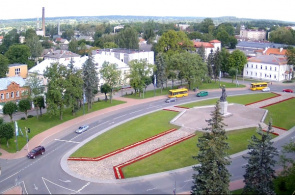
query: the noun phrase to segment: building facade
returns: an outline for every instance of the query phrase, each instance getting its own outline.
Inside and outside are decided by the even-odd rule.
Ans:
[[[244,66],[244,69],[243,74],[245,78],[249,78],[254,79],[265,81],[277,81],[290,80],[293,67],[293,66],[287,64],[287,60],[286,57],[271,55],[260,55],[262,56],[253,57],[248,59],[248,63]]]
[[[240,39],[244,40],[259,41],[265,41],[266,39],[266,31],[262,30],[249,29],[245,29],[245,28],[243,25],[240,30]]]
[[[206,60],[211,52],[215,53],[217,50],[221,51],[221,42],[218,40],[213,40],[209,42],[207,42],[193,41],[194,47],[196,48],[196,52],[202,47],[204,47],[205,51],[205,52]]]
[[[20,100],[26,96],[28,88],[24,87],[25,82],[23,78],[19,76],[17,76],[15,77],[0,78],[0,103],[5,103],[10,101],[14,101],[16,102]]]
[[[11,64],[7,67],[9,67],[8,74],[7,72],[7,77],[11,77],[18,76],[22,77],[23,79],[27,78],[28,70],[28,69],[26,64]]]

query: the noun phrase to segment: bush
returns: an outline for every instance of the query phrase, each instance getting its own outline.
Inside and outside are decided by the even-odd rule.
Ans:
[[[25,117],[21,117],[21,120],[25,120],[26,118]]]
[[[101,101],[99,97],[97,98],[97,102],[100,102]]]
[[[287,81],[283,81],[283,83],[293,83],[295,81],[293,80],[285,80]]]
[[[28,118],[33,118],[35,116],[31,115],[28,115]]]

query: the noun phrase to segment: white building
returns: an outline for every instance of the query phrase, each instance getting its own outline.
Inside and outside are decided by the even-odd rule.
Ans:
[[[153,51],[149,51],[130,49],[120,49],[114,48],[116,49],[106,49],[96,50],[96,53],[100,54],[109,55],[114,57],[127,64],[129,64],[130,61],[135,60],[144,60],[148,62],[150,64],[154,64],[154,53]]]
[[[244,66],[244,69],[243,74],[245,78],[257,79],[265,81],[278,81],[289,80],[291,74],[288,74],[292,71],[293,67],[289,65],[287,65],[287,61],[286,57],[271,55],[259,55],[261,56],[253,57],[248,59],[248,63]]]
[[[204,47],[205,51],[205,54],[207,60],[208,56],[211,52],[211,50],[214,54],[218,48],[220,52],[221,50],[221,42],[218,40],[213,40],[209,42],[207,42],[193,41],[194,46],[196,49],[196,51],[202,47]]]

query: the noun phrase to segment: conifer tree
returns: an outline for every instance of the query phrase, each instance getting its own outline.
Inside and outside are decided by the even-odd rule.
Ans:
[[[248,160],[248,164],[245,166],[246,170],[244,177],[244,181],[245,185],[243,190],[243,194],[253,193],[258,194],[269,194],[267,195],[275,194],[274,189],[273,181],[272,181],[275,177],[275,172],[274,167],[276,162],[274,158],[278,153],[277,149],[273,146],[273,142],[269,141],[272,139],[270,135],[272,128],[271,122],[269,122],[268,128],[266,132],[262,132],[262,128],[259,124],[257,131],[260,137],[253,135],[251,138],[250,144],[248,146],[249,151],[247,156],[242,156]]]
[[[197,145],[199,147],[199,151],[198,155],[193,157],[195,159],[199,161],[200,165],[194,166],[193,168],[196,172],[193,176],[194,184],[192,187],[191,194],[230,194],[229,187],[230,178],[230,174],[225,166],[230,164],[226,151],[230,148],[227,142],[226,143],[227,138],[226,133],[224,129],[223,117],[220,112],[219,100],[217,102],[214,110],[211,114],[211,119],[207,120],[208,124],[208,128],[205,128],[206,132],[200,137],[199,137]]]

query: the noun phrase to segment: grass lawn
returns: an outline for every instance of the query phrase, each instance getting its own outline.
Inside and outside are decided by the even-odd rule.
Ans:
[[[230,103],[236,103],[245,105],[246,104],[262,100],[267,98],[274,97],[277,95],[273,93],[259,93],[257,94],[242,95],[236,96],[229,96],[227,97],[227,101]],[[211,105],[215,105],[217,100],[220,98],[215,98],[213,99],[212,99],[201,101],[180,105],[186,107],[191,108],[199,106]]]
[[[156,90],[146,91],[144,94],[144,98],[142,95],[141,97],[137,94],[130,94],[124,95],[124,97],[138,99],[149,98],[151,97],[164,95],[168,95],[169,90],[171,90],[171,87],[169,87],[164,89],[163,89],[161,94],[161,89],[157,88]],[[210,89],[217,89],[221,86],[219,86],[219,82],[218,80],[215,84],[214,80],[212,83],[203,83],[202,85],[198,86],[199,88],[199,90]],[[241,88],[246,86],[244,85],[240,85],[237,87],[235,83],[220,82],[221,85],[225,85],[226,88]],[[188,89],[188,86],[187,85],[183,85],[181,86],[186,86]],[[177,86],[173,87],[176,88],[177,88]]]
[[[25,131],[25,127],[30,128],[31,132],[28,134],[30,139],[36,135],[43,132],[44,131],[62,123],[75,118],[83,115],[83,109],[79,110],[74,117],[73,114],[72,116],[70,109],[66,109],[63,116],[63,120],[60,120],[58,116],[56,117],[50,117],[47,113],[43,114],[43,116],[38,119],[37,118],[37,117],[28,118],[28,120],[18,120],[17,122],[20,129],[21,127],[22,133],[23,131],[24,136],[18,136],[17,140],[18,142],[18,148],[19,150],[23,148],[25,146],[26,142]],[[85,114],[89,113],[109,107],[124,103],[123,101],[112,100],[112,104],[111,105],[109,101],[107,102],[103,101],[99,102],[95,102],[92,107],[88,112],[87,108],[87,105],[85,105]],[[16,151],[16,143],[14,142],[15,138],[14,136],[14,138],[9,140],[9,147],[6,146],[6,142],[4,139],[0,139],[0,147],[5,150],[11,153],[17,152]],[[14,128],[14,123],[13,126]]]
[[[196,136],[178,144],[168,148],[160,152],[134,163],[123,168],[124,177],[128,178],[150,174],[172,170],[189,166],[199,163],[191,157],[196,156],[198,152],[198,148],[196,145],[198,141],[198,137],[202,135],[202,132],[197,132]],[[246,150],[252,135],[256,134],[256,128],[248,128],[239,130],[227,132],[228,137],[228,141],[230,148],[228,151],[229,156],[230,155],[241,151]]]
[[[282,127],[283,128],[288,129],[292,128],[295,124],[295,111],[294,113],[295,107],[295,98],[293,98],[293,99],[276,104],[271,106],[265,107],[269,112],[269,113],[266,118],[265,123],[268,124],[268,122],[270,119],[271,117],[274,126]]]
[[[175,112],[165,111],[157,111],[157,112],[147,115],[140,117],[125,123],[111,130],[106,132],[94,139],[89,142],[72,154],[71,157],[97,157],[129,145],[144,139],[148,138],[165,131],[174,128],[178,128],[178,127],[169,123],[173,118],[180,113]]]

